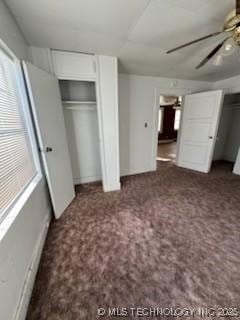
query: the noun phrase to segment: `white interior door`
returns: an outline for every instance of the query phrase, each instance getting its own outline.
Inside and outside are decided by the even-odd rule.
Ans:
[[[30,64],[24,62],[23,65],[32,109],[36,127],[40,148],[47,180],[52,201],[55,217],[59,218],[63,212],[73,199],[75,196],[72,173],[65,129],[63,113],[58,83],[56,78],[52,76],[48,73]]]
[[[213,91],[188,95],[185,97],[182,117],[181,130],[179,141],[179,147],[177,165],[181,167],[203,172],[209,172],[211,165],[215,143],[217,134],[220,115],[222,106],[223,94],[222,89],[217,91]]]

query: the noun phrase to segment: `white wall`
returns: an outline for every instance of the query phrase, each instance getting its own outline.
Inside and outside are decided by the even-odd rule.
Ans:
[[[215,90],[216,89],[223,89],[225,93],[240,93],[240,75],[238,76],[232,77],[227,79],[215,82],[213,86]]]
[[[97,108],[96,105],[75,105],[70,107],[65,105],[63,106],[67,137],[74,181],[75,184],[86,183],[96,181],[100,181],[102,177],[101,170],[100,148],[99,143]]]
[[[28,274],[28,270],[30,266],[35,253],[43,230],[45,229],[46,221],[49,218],[50,206],[45,182],[42,180],[36,188],[24,206],[14,222],[10,226],[8,231],[0,242],[0,319],[9,320],[15,319],[15,315],[22,293],[24,283]],[[0,1],[0,37],[19,58],[24,59],[28,59],[28,50],[25,41],[14,20],[1,0]],[[0,224],[0,232],[2,232]]]
[[[25,282],[29,276],[29,269],[32,265],[33,261],[36,256],[41,239],[48,225],[50,210],[48,196],[46,192],[45,183],[41,181],[31,195],[29,199],[25,204],[21,211],[18,215],[14,223],[12,223],[5,236],[1,239],[0,246],[0,306],[1,314],[0,318],[8,320],[16,319],[16,313],[18,311],[21,296],[23,293],[23,289],[27,289],[25,293],[29,299],[31,293],[28,288],[24,288]]]
[[[19,29],[13,17],[2,0],[0,0],[0,37],[14,53],[18,58],[22,59],[26,59],[28,56],[28,51],[27,44],[24,38],[22,33]]]
[[[96,89],[95,82],[87,81],[83,81],[59,80],[62,100],[67,101],[91,101],[96,103],[90,104],[75,104],[67,104],[63,103],[64,116],[68,143],[70,156],[72,167],[74,183],[76,184],[85,183],[102,180],[101,166],[98,120],[96,100]]]
[[[212,83],[206,82],[192,81],[153,77],[139,76],[133,75],[119,74],[119,97],[120,153],[120,171],[122,176],[155,170],[156,163],[157,141],[157,105],[160,94],[184,95],[193,92],[212,90]],[[146,122],[147,127],[144,126]]]
[[[28,47],[28,52],[29,58],[33,63],[36,66],[43,70],[48,72],[53,73],[53,67],[51,61],[51,54],[50,49],[44,48],[42,48],[31,46]]]

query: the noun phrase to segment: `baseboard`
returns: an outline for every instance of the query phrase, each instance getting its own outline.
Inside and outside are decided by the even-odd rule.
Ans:
[[[106,192],[119,191],[121,189],[121,185],[119,181],[118,183],[110,185],[106,187],[107,186],[103,186],[104,192]]]
[[[147,173],[154,171],[156,171],[157,167],[157,160],[154,164],[154,165],[149,166],[148,168],[144,168],[136,170],[126,171],[122,171],[120,175],[121,179],[123,177],[135,175]]]
[[[102,177],[100,176],[87,176],[89,177],[84,177],[76,178],[72,179],[74,180],[74,184],[76,185],[86,183],[101,181],[102,179]]]
[[[32,261],[29,267],[28,271],[24,284],[21,297],[14,320],[25,320],[33,288],[41,256],[43,248],[47,234],[51,218],[51,209],[49,209],[49,213],[43,225],[42,231],[40,235],[33,254]]]
[[[240,168],[238,168],[234,166],[233,173],[233,174],[238,175],[240,175]]]

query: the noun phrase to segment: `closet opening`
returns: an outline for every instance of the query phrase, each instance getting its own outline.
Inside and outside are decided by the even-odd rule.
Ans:
[[[177,146],[177,142],[178,134],[180,126],[181,113],[182,101],[182,97],[178,96],[160,95],[159,104],[158,132],[157,160],[158,161],[169,162],[176,163]]]
[[[237,165],[236,161],[238,157],[240,144],[240,92],[235,94],[226,94],[224,98],[222,110],[219,123],[218,132],[216,139],[213,157],[213,166],[217,165],[222,164],[229,167],[229,170],[233,171],[236,164]]]
[[[59,80],[60,89],[64,113],[64,117],[68,144],[73,174],[74,185],[92,182],[102,181],[101,163],[99,138],[98,121],[96,90],[96,83],[93,81],[67,80]]]

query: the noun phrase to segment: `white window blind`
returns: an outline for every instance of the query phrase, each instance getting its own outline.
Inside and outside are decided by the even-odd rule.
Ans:
[[[9,207],[19,196],[28,184],[36,174],[36,170],[29,137],[29,134],[24,116],[23,107],[20,97],[21,92],[18,85],[17,70],[15,62],[10,59],[5,53],[0,51],[0,220],[1,220]]]

